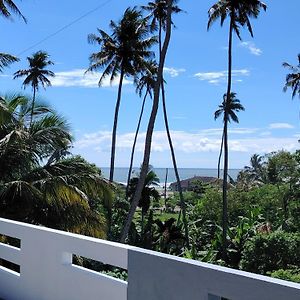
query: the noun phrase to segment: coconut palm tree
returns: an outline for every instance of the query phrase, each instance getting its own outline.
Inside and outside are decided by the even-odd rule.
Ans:
[[[167,15],[167,1],[165,0],[156,0],[150,2],[149,1],[147,5],[142,6],[142,9],[149,13],[149,14],[146,18],[146,19],[150,19],[150,23],[152,31],[154,31],[158,28],[159,37],[158,35],[159,43],[159,50],[161,53],[162,47],[162,32],[166,30],[167,24],[166,25]],[[176,14],[182,12],[182,10],[177,6],[178,0],[172,0],[172,14]],[[172,25],[173,23],[171,19]]]
[[[286,62],[283,63],[283,66],[287,68],[292,72],[286,75],[286,82],[284,88],[285,93],[289,87],[290,88],[292,89],[292,98],[293,98],[298,94],[300,98],[300,54],[298,54],[298,65],[294,66]]]
[[[212,6],[208,11],[209,19],[207,28],[209,29],[216,20],[220,19],[222,27],[227,17],[230,19],[228,49],[228,82],[227,86],[226,99],[231,99],[232,71],[232,48],[233,32],[235,32],[238,38],[241,39],[240,31],[240,27],[245,27],[245,25],[253,38],[253,32],[250,18],[258,18],[261,9],[266,11],[267,7],[262,1],[258,0],[220,0]],[[228,151],[227,128],[224,128],[224,159],[223,182],[223,207],[227,207],[227,186],[228,164]],[[224,259],[226,254],[226,234],[223,238],[223,253]],[[228,231],[223,228],[223,235]],[[224,115],[225,119],[229,119],[227,115]],[[225,122],[225,127],[227,126],[227,122]],[[224,225],[227,223],[225,220]],[[227,114],[226,110],[224,114]]]
[[[142,12],[134,8],[127,8],[122,18],[118,23],[110,22],[111,35],[98,28],[98,35],[92,34],[88,35],[88,41],[93,44],[98,44],[100,47],[100,51],[90,55],[90,65],[87,71],[91,72],[99,70],[104,70],[99,81],[99,87],[109,75],[111,84],[119,76],[119,81],[117,99],[115,109],[112,137],[111,154],[110,173],[109,180],[113,182],[114,173],[115,151],[118,117],[121,99],[123,81],[126,76],[135,76],[137,72],[144,68],[145,62],[153,57],[154,53],[148,49],[156,42],[156,38],[149,35],[149,27],[142,16]]]
[[[13,13],[17,15],[23,19],[26,24],[27,21],[25,17],[24,17],[18,8],[14,3],[13,1],[9,0],[4,0],[0,1],[0,15],[1,15],[6,18],[10,19],[12,14]],[[5,53],[0,53],[0,72],[2,72],[3,68],[8,66],[12,63],[20,60],[16,57],[12,55]]]
[[[159,183],[160,181],[156,174],[152,169],[152,167],[150,167],[145,180],[144,185],[141,196],[138,206],[142,209],[141,216],[141,234],[143,237],[144,231],[144,218],[147,213],[149,209],[151,204],[151,200],[159,201],[160,197],[159,193],[155,188]],[[135,177],[134,177],[130,180],[128,192],[128,196],[130,197],[134,196],[135,191],[139,180],[139,176]]]
[[[127,217],[121,234],[120,241],[124,243],[129,231],[130,226],[132,222],[134,215],[140,199],[146,176],[148,171],[152,139],[153,132],[158,109],[159,103],[159,96],[161,88],[161,83],[163,80],[163,70],[165,62],[167,52],[171,37],[172,23],[171,17],[172,13],[172,0],[167,0],[167,13],[166,28],[166,32],[163,45],[162,50],[160,54],[158,67],[157,78],[154,89],[154,96],[152,104],[152,108],[150,117],[147,128],[145,145],[144,152],[144,156],[142,165],[138,184],[131,204],[130,210]]]
[[[158,27],[159,39],[159,54],[162,50],[162,32],[166,30],[167,6],[167,2],[164,0],[156,0],[153,2],[149,2],[148,5],[142,7],[146,12],[150,12],[147,18],[151,19],[150,22],[152,30],[156,30]],[[169,128],[167,113],[166,101],[165,92],[164,82],[161,83],[162,95],[163,111],[166,130],[169,144],[171,152],[172,161],[174,169],[179,191],[181,208],[182,212],[185,234],[188,247],[189,246],[188,227],[186,217],[186,212],[185,203],[182,191],[180,179],[178,170],[177,165],[175,153]],[[172,14],[177,14],[183,11],[176,5],[179,2],[172,0]]]
[[[59,116],[48,106],[37,101],[34,107],[33,120],[31,120],[32,103],[30,99],[22,95],[14,96],[0,99],[0,166],[1,170],[0,179],[0,216],[27,222],[85,234],[89,234],[100,237],[104,237],[106,232],[105,220],[96,206],[103,204],[108,207],[112,197],[108,184],[102,179],[99,169],[79,157],[67,156],[72,138],[69,131],[69,127],[65,120]]]
[[[16,57],[12,55],[5,53],[0,53],[0,72],[2,73],[4,68],[9,66],[11,64],[18,61],[20,60]]]
[[[148,63],[147,64],[145,69],[141,71],[139,75],[135,77],[134,84],[135,82],[136,87],[136,91],[141,98],[144,90],[145,90],[145,92],[139,117],[138,124],[136,130],[133,144],[131,153],[130,164],[127,179],[126,194],[127,196],[133,165],[133,164],[135,149],[139,131],[146,101],[148,94],[151,99],[152,99],[153,92],[155,84],[157,73],[157,69],[158,67],[156,61],[153,60]]]
[[[13,1],[9,0],[1,0],[0,3],[0,15],[1,15],[6,18],[11,18],[12,14],[12,13],[22,18],[25,23],[27,22],[26,18],[23,15],[19,9],[15,4]]]
[[[49,66],[54,64],[49,58],[49,54],[44,51],[39,51],[35,53],[30,57],[27,58],[29,65],[29,69],[21,70],[14,73],[14,79],[22,77],[25,77],[23,84],[24,88],[29,85],[33,88],[33,97],[31,113],[31,120],[30,124],[32,123],[34,108],[36,98],[36,94],[38,90],[40,85],[44,88],[51,86],[51,81],[47,78],[56,76],[52,71],[45,69]]]
[[[238,123],[239,121],[236,113],[240,111],[245,111],[244,107],[240,104],[240,100],[236,98],[236,93],[231,93],[229,98],[227,101],[227,94],[223,94],[223,101],[221,105],[219,105],[219,109],[216,111],[214,116],[215,120],[221,116],[223,116],[223,121],[224,125],[223,129],[224,145],[224,149],[225,149],[224,153],[227,157],[224,163],[224,169],[226,169],[226,172],[224,172],[223,183],[223,193],[226,193],[227,189],[228,161],[228,146],[227,142],[228,128],[228,123],[232,122]],[[226,246],[226,241],[228,221],[227,204],[227,198],[223,198],[223,215],[222,219],[223,227],[223,246]],[[224,183],[227,186],[224,190]],[[223,145],[221,144],[221,150]],[[224,240],[225,236],[225,242]]]

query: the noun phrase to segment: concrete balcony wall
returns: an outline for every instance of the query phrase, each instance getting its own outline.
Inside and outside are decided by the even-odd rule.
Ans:
[[[0,234],[15,237],[21,240],[21,245],[20,249],[0,243],[0,258],[20,265],[20,274],[0,266],[0,298],[8,300],[80,300],[84,299],[119,300],[219,300],[223,297],[234,300],[285,300],[300,300],[300,285],[280,280],[185,259],[124,245],[22,223],[6,220],[0,218]],[[90,270],[73,265],[72,258],[73,254],[79,255],[128,270],[128,283]]]

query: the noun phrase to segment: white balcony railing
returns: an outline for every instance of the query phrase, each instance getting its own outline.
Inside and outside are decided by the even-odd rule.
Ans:
[[[300,300],[300,284],[293,283],[258,275],[167,255],[120,244],[31,225],[12,221],[0,218],[0,234],[20,239],[20,248],[14,247],[0,243],[0,258],[20,266],[20,272],[12,271],[4,267],[0,267],[0,298],[7,300],[91,300],[95,299],[110,300],[216,300],[223,298],[234,300]],[[72,260],[73,254],[88,258],[128,270],[128,282],[112,278],[106,275],[73,265]]]

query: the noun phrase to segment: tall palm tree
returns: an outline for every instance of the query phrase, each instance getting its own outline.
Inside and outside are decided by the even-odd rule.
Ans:
[[[138,205],[142,210],[141,215],[141,234],[143,237],[144,231],[144,220],[145,216],[149,209],[151,204],[151,200],[156,200],[157,202],[160,198],[159,192],[153,187],[158,185],[160,181],[156,174],[152,169],[151,167],[150,167],[146,177],[145,180],[144,185],[140,199]],[[130,180],[128,192],[128,196],[130,197],[134,196],[134,195],[139,179],[138,175],[137,177],[134,177]]]
[[[6,18],[11,18],[12,13],[13,13],[22,18],[25,23],[27,22],[26,18],[23,15],[19,9],[15,4],[13,1],[9,0],[1,0],[0,3],[0,15],[1,15]]]
[[[245,25],[253,38],[253,32],[250,18],[258,18],[261,9],[266,11],[267,7],[262,1],[258,0],[219,0],[208,10],[209,18],[207,29],[209,29],[216,20],[220,18],[222,27],[227,17],[230,19],[228,49],[228,80],[226,96],[226,101],[231,98],[232,72],[232,48],[233,32],[235,32],[238,38],[241,39],[240,31],[240,27],[245,27]],[[224,123],[224,159],[223,182],[223,207],[227,207],[227,186],[228,164],[228,147],[227,126],[227,122]],[[225,235],[223,238],[223,256],[225,259],[226,251],[226,246],[227,240]],[[227,229],[223,227],[223,234],[228,234],[227,233]],[[225,111],[224,119],[228,119],[227,112]],[[227,222],[224,220],[223,225],[227,226]]]
[[[151,99],[152,99],[153,92],[155,84],[157,73],[157,67],[158,69],[157,63],[153,60],[148,63],[147,64],[145,69],[140,72],[139,76],[135,77],[134,84],[135,82],[136,87],[136,91],[141,98],[142,96],[143,90],[145,90],[145,92],[139,117],[138,124],[136,130],[133,144],[131,153],[130,164],[128,172],[127,181],[126,192],[126,196],[128,191],[130,179],[132,171],[136,144],[143,114],[146,101],[148,94]]]
[[[27,58],[29,65],[29,69],[21,70],[14,73],[14,79],[22,77],[25,77],[23,84],[24,88],[29,85],[33,88],[33,97],[31,113],[31,120],[30,124],[32,123],[34,108],[36,98],[36,94],[38,90],[40,85],[44,88],[51,86],[51,81],[47,78],[56,76],[52,71],[45,69],[49,66],[54,64],[49,58],[49,54],[44,51],[39,51],[35,53],[30,57]]]
[[[106,229],[104,220],[95,207],[95,203],[101,201],[105,206],[109,205],[111,197],[108,184],[102,178],[98,169],[79,157],[67,157],[66,154],[72,140],[67,122],[55,113],[50,107],[42,103],[36,102],[34,108],[34,117],[31,124],[31,111],[32,107],[31,100],[21,94],[16,96],[0,99],[0,166],[1,170],[0,179],[0,215],[4,217],[36,224],[41,224],[46,226],[104,237]]]
[[[158,27],[159,39],[159,54],[162,50],[162,32],[166,30],[167,6],[167,2],[164,0],[157,0],[148,3],[148,5],[142,7],[145,11],[149,12],[148,18],[152,20],[150,22],[152,30],[156,30]],[[176,159],[175,153],[169,128],[167,113],[165,91],[164,82],[161,83],[162,95],[162,99],[164,119],[168,140],[171,152],[172,161],[178,186],[178,188],[183,219],[186,241],[189,247],[188,225],[187,224],[185,203],[182,190],[181,185]],[[177,14],[183,11],[176,5],[179,2],[176,0],[172,0],[172,14]]]
[[[167,0],[167,9],[166,32],[165,37],[161,53],[160,54],[158,67],[157,78],[155,83],[154,94],[151,113],[147,128],[145,145],[144,152],[144,156],[142,165],[138,184],[131,204],[130,210],[127,217],[121,234],[120,241],[124,243],[129,231],[130,226],[132,222],[141,195],[145,180],[148,171],[151,148],[152,137],[159,104],[159,98],[161,87],[161,83],[163,80],[163,70],[165,62],[167,52],[171,37],[172,25],[171,14],[172,16],[172,0]]]
[[[292,73],[287,74],[286,78],[286,82],[284,88],[285,93],[289,87],[290,88],[292,89],[292,98],[293,98],[298,94],[300,98],[300,54],[298,54],[298,65],[294,66],[286,62],[283,63],[283,66],[289,69]]]
[[[236,113],[240,111],[245,111],[244,107],[240,104],[240,100],[236,98],[236,93],[231,93],[229,99],[227,99],[227,94],[223,94],[223,101],[221,105],[219,105],[219,109],[215,112],[214,116],[215,120],[221,116],[223,116],[223,121],[224,125],[223,129],[224,145],[226,160],[224,160],[224,169],[227,169],[223,176],[223,194],[227,192],[228,158],[228,146],[227,142],[228,128],[228,123],[232,122],[238,123],[239,121]],[[223,199],[223,214],[222,218],[223,238],[223,247],[226,248],[228,220],[227,203],[227,198]],[[222,149],[223,144],[221,144]],[[224,185],[226,186],[224,190]]]
[[[104,82],[102,81],[109,76],[112,83],[119,75],[119,81],[117,99],[115,109],[112,137],[111,154],[110,173],[109,180],[113,181],[114,174],[115,152],[118,117],[121,99],[123,81],[125,76],[135,76],[137,72],[143,68],[146,60],[151,59],[154,53],[148,49],[156,42],[156,38],[149,35],[149,28],[142,16],[141,11],[134,8],[127,8],[122,18],[118,23],[110,22],[111,35],[98,28],[98,35],[92,34],[88,36],[88,42],[100,45],[100,51],[90,55],[90,65],[87,71],[91,72],[99,70],[104,70],[99,81],[99,87]]]

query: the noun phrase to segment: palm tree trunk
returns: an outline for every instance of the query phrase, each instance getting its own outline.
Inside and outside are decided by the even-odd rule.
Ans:
[[[144,239],[144,221],[145,213],[143,209],[142,208],[141,217],[141,235],[143,241]]]
[[[187,248],[189,248],[189,241],[188,226],[186,216],[186,207],[181,185],[181,183],[178,170],[177,165],[175,153],[173,145],[169,128],[167,112],[166,105],[165,93],[164,84],[164,80],[162,80],[161,85],[162,93],[162,97],[163,111],[166,130],[170,149],[171,151],[172,161],[178,187],[178,189],[180,200],[180,204],[182,212],[183,221],[185,237],[186,241]]]
[[[118,117],[120,105],[122,89],[122,85],[124,77],[124,72],[122,67],[121,71],[119,84],[117,100],[115,108],[114,122],[113,127],[112,137],[111,154],[110,173],[109,181],[113,183],[114,171],[115,153],[116,139],[117,125],[118,121]]]
[[[220,151],[218,159],[218,180],[220,177],[220,171],[221,159],[223,151],[224,136],[224,132],[223,130],[222,137]]]
[[[126,197],[127,197],[129,185],[130,180],[131,176],[131,174],[133,166],[133,162],[135,150],[137,139],[139,131],[142,118],[144,110],[144,108],[146,100],[148,94],[148,90],[145,94],[143,101],[142,106],[140,113],[140,114],[136,131],[132,148],[131,155],[130,163],[127,180],[126,193]]]
[[[172,4],[172,0],[168,0],[167,3],[168,7],[167,12],[167,27],[166,34],[162,51],[160,54],[158,72],[154,90],[154,96],[151,113],[147,129],[145,145],[144,153],[144,157],[141,169],[140,176],[130,209],[129,213],[125,222],[123,230],[121,235],[120,242],[124,243],[129,231],[130,226],[134,216],[142,191],[145,181],[146,176],[148,171],[152,139],[153,132],[159,104],[159,100],[160,88],[163,77],[163,70],[166,56],[171,36],[171,22]]]
[[[33,97],[31,110],[30,123],[30,127],[28,128],[31,128],[33,120],[33,116],[35,104],[36,94],[36,86],[33,86]]]
[[[227,190],[228,162],[228,134],[227,130],[228,124],[228,115],[227,104],[230,98],[231,91],[232,71],[232,47],[233,25],[233,19],[232,17],[230,23],[229,35],[229,39],[228,62],[228,83],[225,106],[224,119],[224,159],[223,182],[223,209],[222,220],[223,238],[222,236],[223,242],[223,248],[222,255],[224,260],[226,259],[227,245],[228,218],[228,211]]]
[[[167,188],[168,172],[168,168],[166,168],[165,184],[164,187],[164,197],[165,209],[166,211],[167,205]]]

